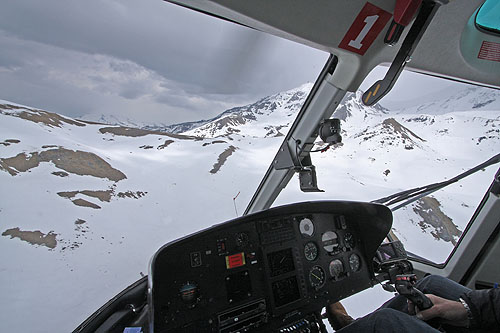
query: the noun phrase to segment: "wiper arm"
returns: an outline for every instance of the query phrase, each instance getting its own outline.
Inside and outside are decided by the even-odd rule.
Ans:
[[[404,203],[390,209],[394,211],[402,207],[427,195],[456,182],[464,178],[473,174],[482,169],[497,163],[500,163],[500,154],[497,154],[488,160],[448,180],[419,187],[404,191],[379,199],[372,201],[374,203],[385,204],[386,206],[390,206],[405,200]]]

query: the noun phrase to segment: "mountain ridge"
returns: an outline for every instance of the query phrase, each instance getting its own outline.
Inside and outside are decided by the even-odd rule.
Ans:
[[[0,171],[0,221],[0,249],[6,260],[0,260],[0,269],[10,274],[0,274],[0,283],[9,287],[4,291],[0,311],[6,314],[3,324],[12,331],[71,331],[99,307],[147,272],[150,256],[164,244],[218,223],[232,219],[244,210],[283,140],[280,134],[285,134],[305,98],[305,94],[285,93],[230,111],[198,131],[199,137],[189,133],[174,134],[123,125],[112,125],[80,120],[8,102],[0,103],[0,165],[4,165]],[[435,182],[457,174],[489,158],[500,150],[500,111],[480,111],[494,106],[494,102],[463,112],[396,113],[382,108],[364,108],[357,93],[348,94],[334,116],[341,118],[343,143],[323,152],[311,153],[312,162],[316,167],[318,183],[325,193],[301,193],[295,176],[277,198],[275,205],[314,200],[370,201],[403,190]],[[405,244],[407,250],[438,263],[444,262],[491,181],[495,170],[489,168],[447,192],[424,199],[394,213],[394,232]],[[477,105],[489,101],[471,90],[469,100],[476,98]],[[26,320],[18,321],[18,314],[36,308]],[[428,215],[428,207],[439,207],[438,215]],[[109,288],[96,288],[96,281]],[[444,217],[446,224],[435,222]],[[318,138],[317,146],[325,146]]]

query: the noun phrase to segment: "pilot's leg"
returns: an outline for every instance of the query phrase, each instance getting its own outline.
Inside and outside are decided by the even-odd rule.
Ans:
[[[433,294],[441,297],[447,299],[454,300],[458,300],[462,295],[471,290],[466,287],[461,285],[454,281],[447,278],[436,275],[429,275],[416,283],[416,288],[420,290],[426,294]]]
[[[382,308],[362,318],[358,319],[347,326],[337,331],[338,333],[371,332],[376,333],[407,332],[411,333],[415,332],[430,333],[438,333],[439,331],[433,328],[424,322],[414,317],[400,311],[388,308]]]

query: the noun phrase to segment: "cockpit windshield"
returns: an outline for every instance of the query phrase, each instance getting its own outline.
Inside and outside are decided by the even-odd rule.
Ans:
[[[22,332],[70,332],[98,308],[126,287],[148,273],[149,260],[158,248],[168,242],[242,214],[296,112],[329,54],[311,48],[160,1],[89,1],[82,10],[81,3],[32,2],[5,2],[0,13],[0,166],[0,315],[3,330]],[[277,104],[288,102],[289,108],[277,111]]]
[[[51,1],[6,2],[0,12],[0,248],[0,318],[3,330],[17,332],[70,332],[123,289],[148,274],[150,257],[164,244],[213,225],[242,216],[311,91],[326,62],[334,58],[329,53],[212,17],[161,1],[92,1],[86,3]],[[297,173],[272,206],[303,201],[330,200],[372,201],[399,191],[451,178],[500,152],[500,91],[452,82],[407,72],[403,74],[390,94],[373,106],[365,106],[360,97],[387,68],[377,66],[359,90],[347,93],[332,117],[340,121],[342,140],[333,144],[316,139],[311,159],[317,175],[317,191],[301,192]],[[465,230],[499,166],[492,166],[439,192],[421,198],[396,212],[391,236],[402,241],[410,253],[437,264],[444,263]],[[293,252],[265,257],[270,261],[288,257]],[[295,301],[296,294],[282,300],[283,304]],[[188,297],[192,286],[186,283],[184,291]],[[199,265],[197,253],[192,258],[193,265]],[[356,252],[353,266],[360,265]],[[242,235],[238,242],[249,241]],[[225,247],[224,239],[216,244]],[[356,220],[361,229],[364,221]]]

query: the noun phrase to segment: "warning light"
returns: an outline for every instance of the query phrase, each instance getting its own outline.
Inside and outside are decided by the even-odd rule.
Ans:
[[[228,256],[226,256],[226,268],[229,269],[230,269],[243,266],[245,265],[245,257],[244,252],[242,252],[240,253],[235,254]]]

